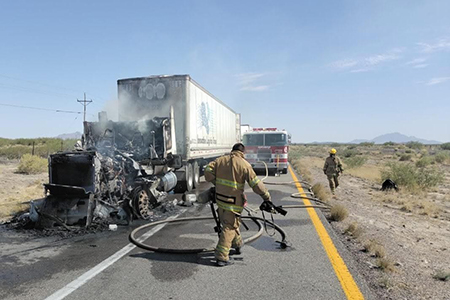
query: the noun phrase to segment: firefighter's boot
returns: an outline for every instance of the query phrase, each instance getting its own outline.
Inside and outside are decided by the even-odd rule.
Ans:
[[[217,259],[216,264],[218,267],[222,267],[232,265],[234,264],[234,262],[231,258],[227,261],[218,260]]]

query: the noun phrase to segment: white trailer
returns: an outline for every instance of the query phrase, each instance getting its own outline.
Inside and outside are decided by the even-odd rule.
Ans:
[[[240,141],[240,116],[225,104],[202,87],[188,75],[173,75],[171,76],[154,76],[124,79],[118,80],[119,118],[120,122],[143,121],[159,117],[164,118],[170,118],[170,140],[167,144],[167,154],[180,157],[183,165],[175,171],[179,183],[177,187],[177,191],[190,190],[198,184],[204,166],[210,161],[229,152],[234,144]]]

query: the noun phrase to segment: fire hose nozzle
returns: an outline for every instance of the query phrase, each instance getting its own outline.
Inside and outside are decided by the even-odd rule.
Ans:
[[[287,242],[289,241],[284,240],[282,241],[277,241],[275,242],[280,244],[280,248],[283,249],[287,249],[285,248],[291,247],[291,243]]]

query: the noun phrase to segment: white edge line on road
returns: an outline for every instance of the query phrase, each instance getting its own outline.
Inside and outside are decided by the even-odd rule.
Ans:
[[[48,300],[58,300],[63,299],[67,296],[86,283],[91,279],[113,264],[131,251],[137,247],[134,244],[130,243],[123,248],[104,260],[88,271],[62,288],[45,299]],[[158,225],[141,236],[137,241],[142,242],[156,233],[164,227],[167,223]],[[174,219],[186,211],[182,210],[180,214],[167,218],[167,220]]]

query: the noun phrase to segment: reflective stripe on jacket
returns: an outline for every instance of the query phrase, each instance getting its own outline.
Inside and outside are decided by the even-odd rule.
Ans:
[[[231,211],[235,213],[240,214],[242,211],[246,201],[243,194],[244,192],[245,182],[247,182],[254,192],[259,195],[265,200],[270,199],[270,195],[264,185],[256,175],[252,167],[244,158],[244,154],[240,151],[232,151],[230,155],[225,155],[208,164],[208,165],[205,169],[205,177],[206,181],[214,183],[216,187],[216,201],[218,206],[225,210]]]

